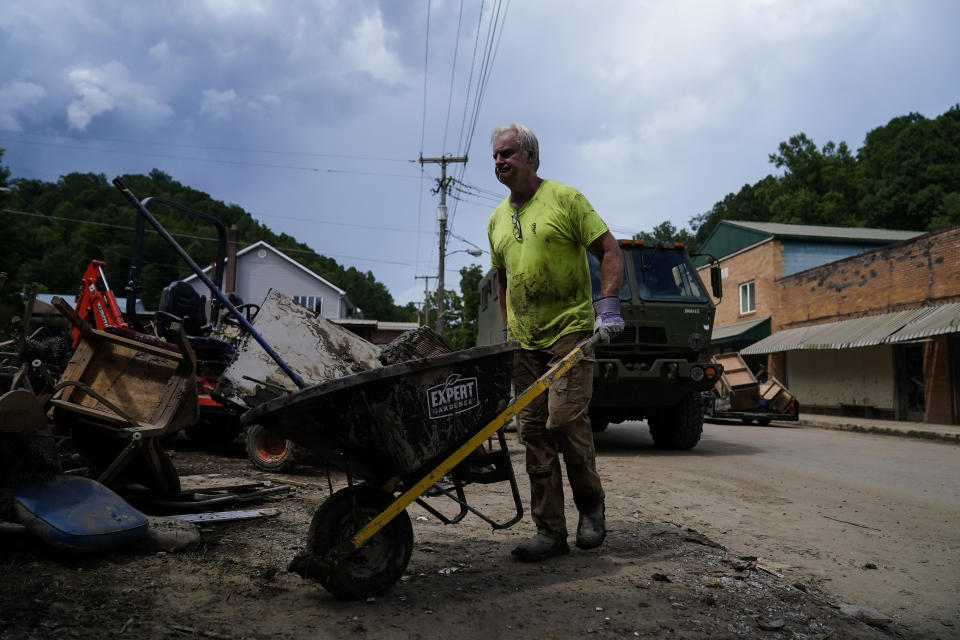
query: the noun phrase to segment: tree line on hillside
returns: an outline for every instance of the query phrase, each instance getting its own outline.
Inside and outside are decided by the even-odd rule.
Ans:
[[[729,220],[865,227],[920,231],[929,231],[960,223],[960,104],[933,120],[916,113],[895,118],[867,133],[863,146],[854,155],[845,142],[828,142],[820,148],[802,132],[780,143],[777,152],[769,155],[770,161],[783,175],[768,175],[752,185],[747,183],[738,192],[729,194],[707,211],[689,219],[690,229],[677,229],[669,220],[656,225],[651,231],[637,234],[634,239],[662,243],[684,242],[693,253],[703,244],[721,220]]]
[[[79,287],[80,276],[92,258],[107,262],[107,277],[118,298],[123,296],[129,270],[136,212],[103,174],[75,173],[64,175],[55,183],[29,179],[10,179],[10,170],[0,164],[0,203],[3,231],[0,235],[0,270],[8,273],[4,293],[5,318],[20,311],[17,298],[27,283],[39,283],[43,292],[72,293]],[[224,203],[178,182],[157,169],[146,175],[126,175],[121,178],[138,197],[155,196],[176,202],[219,219],[226,226],[237,225],[241,248],[262,239],[344,290],[368,318],[396,321],[415,320],[417,311],[413,305],[397,306],[387,288],[369,271],[346,268],[333,259],[313,252],[307,245],[286,234],[276,234],[237,205]],[[163,287],[192,273],[161,237],[149,228],[144,242],[141,296],[147,308],[155,308]],[[217,230],[211,223],[166,207],[151,207],[151,211],[200,266],[215,262]],[[0,332],[9,324],[1,318]]]

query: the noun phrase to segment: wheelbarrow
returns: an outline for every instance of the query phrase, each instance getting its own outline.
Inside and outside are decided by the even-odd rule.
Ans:
[[[406,508],[414,501],[447,524],[457,522],[471,511],[498,529],[510,527],[522,518],[523,510],[502,428],[551,384],[587,355],[596,343],[596,335],[574,348],[564,359],[509,403],[510,380],[516,343],[482,347],[401,363],[349,376],[287,394],[253,408],[240,416],[243,423],[259,424],[298,443],[319,458],[344,468],[349,486],[333,494],[316,511],[309,530],[306,552],[295,559],[290,569],[318,581],[335,596],[346,599],[362,599],[385,591],[403,575],[413,548],[412,526]],[[509,482],[517,514],[506,522],[496,522],[466,503],[462,482]],[[440,492],[460,505],[460,514],[449,519],[426,502],[424,494],[450,473],[456,493],[442,488]],[[496,434],[499,450],[477,457],[478,447]],[[353,484],[355,477],[365,482]]]
[[[556,380],[593,351],[598,334],[582,342],[551,369],[510,402],[510,380],[516,343],[477,348],[387,366],[308,386],[194,262],[118,177],[113,184],[177,253],[233,317],[298,389],[262,403],[240,415],[243,425],[258,424],[305,447],[318,458],[345,470],[349,486],[331,495],[316,511],[309,530],[306,552],[295,559],[290,568],[319,581],[331,594],[346,599],[362,599],[385,591],[401,577],[412,554],[413,534],[407,507],[416,502],[444,523],[453,524],[472,512],[497,529],[510,527],[522,518],[523,510],[502,428]],[[498,523],[467,503],[463,487],[465,482],[509,482],[516,511],[511,519]],[[439,492],[459,505],[459,514],[449,518],[426,502],[423,496],[449,473],[455,490],[441,488]],[[482,443],[495,436],[500,450],[477,456]]]

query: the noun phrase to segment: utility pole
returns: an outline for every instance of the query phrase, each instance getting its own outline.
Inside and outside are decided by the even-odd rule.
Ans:
[[[429,318],[429,279],[437,277],[436,276],[425,276],[415,276],[415,279],[425,279],[425,295],[423,304],[424,316],[424,325],[428,324]]]
[[[440,203],[437,209],[438,220],[440,225],[439,244],[438,294],[436,330],[439,335],[443,336],[444,292],[444,277],[445,245],[447,229],[447,216],[446,195],[451,179],[446,176],[446,168],[448,163],[465,163],[469,160],[467,156],[458,157],[444,156],[437,158],[425,158],[421,155],[419,160],[420,164],[433,163],[441,165],[441,177],[437,182],[437,187],[435,191],[440,193]]]

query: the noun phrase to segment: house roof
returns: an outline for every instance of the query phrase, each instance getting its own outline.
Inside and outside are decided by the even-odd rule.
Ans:
[[[58,313],[52,303],[53,297],[59,297],[71,304],[75,305],[77,301],[78,295],[74,293],[70,294],[38,293],[35,298],[36,302],[43,306],[34,305],[34,313]],[[136,313],[148,313],[141,299],[136,298],[135,309]],[[126,310],[126,298],[120,297],[115,297],[118,306],[124,313]]]
[[[788,240],[804,240],[809,242],[854,244],[872,248],[910,239],[923,234],[923,232],[857,227],[851,227],[726,220],[722,220],[707,238],[701,249],[701,253],[723,258],[746,248],[773,238]],[[698,257],[695,262],[698,267],[707,263],[704,258]]]
[[[809,239],[878,242],[882,243],[903,241],[920,235],[924,232],[857,227],[794,224],[770,222],[722,221],[724,223],[759,232],[766,235],[784,238],[802,238]]]
[[[262,240],[252,244],[237,252],[238,263],[240,257],[257,249],[264,249],[269,250],[296,268],[302,271],[333,289],[340,295],[346,295],[346,292],[279,250]],[[188,282],[197,279],[197,275],[193,274],[183,280]],[[214,269],[212,264],[203,269],[205,273]]]
[[[926,306],[914,309],[779,331],[741,350],[741,355],[755,355],[806,349],[839,349],[872,346],[881,344],[900,343],[946,333],[960,333],[960,302],[947,304]]]

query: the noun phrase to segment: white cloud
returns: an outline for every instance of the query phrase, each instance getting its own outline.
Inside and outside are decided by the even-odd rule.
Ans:
[[[712,127],[712,123],[718,119],[716,105],[708,103],[704,96],[692,94],[665,100],[659,108],[640,121],[638,131],[641,144],[659,149],[668,139],[676,134],[691,134],[699,130]]]
[[[140,120],[153,120],[167,118],[173,114],[173,110],[155,97],[157,90],[151,86],[133,81],[130,77],[130,73],[121,62],[111,61],[99,68],[87,67],[75,68],[67,73],[67,79],[77,97],[67,107],[67,118],[71,129],[84,131],[92,120],[99,115],[116,110],[134,115]]]
[[[632,161],[637,147],[636,139],[625,134],[620,134],[612,137],[591,139],[580,145],[575,154],[579,164],[585,169],[589,167],[597,167],[602,173],[604,167],[617,166],[622,166]]]
[[[281,102],[280,98],[273,94],[264,94],[258,98],[248,101],[247,106],[252,110],[258,112],[262,112],[267,109],[279,106]]]
[[[376,0],[175,0],[165,3],[116,3],[116,11],[102,12],[103,0],[6,2],[0,16],[3,43],[0,68],[0,127],[38,134],[61,131],[65,112],[73,130],[109,128],[129,139],[403,159],[461,151],[458,137],[472,134],[467,182],[502,197],[505,189],[492,177],[487,136],[491,128],[517,119],[533,127],[542,140],[544,175],[580,188],[621,236],[632,228],[647,229],[667,218],[679,227],[728,193],[771,172],[767,157],[780,141],[803,130],[820,145],[829,139],[857,144],[868,130],[912,110],[933,118],[956,102],[957,59],[952,26],[960,23],[960,3],[941,0],[723,0],[596,0],[586,3],[528,0],[511,3],[475,130],[461,127],[462,113],[472,119],[475,96],[465,97],[468,77],[476,84],[482,61],[471,59],[480,1],[460,5],[449,0],[394,2]],[[409,163],[318,157],[299,163],[345,173],[320,176],[329,220],[420,229],[417,244],[394,242],[381,251],[370,248],[388,232],[357,233],[275,217],[268,222],[314,246],[335,246],[339,254],[417,264],[416,274],[434,273],[432,172],[420,181],[392,176],[412,172]],[[161,146],[143,148],[144,172],[155,166],[196,187],[255,211],[313,210],[318,187],[317,173],[275,169],[267,183],[250,179],[253,168],[164,159]],[[131,158],[106,153],[54,154],[25,145],[20,154],[5,157],[15,172],[46,177],[67,171],[137,172]],[[450,229],[483,247],[490,201],[462,202]],[[421,299],[423,284],[411,271],[375,263],[356,266],[374,271],[400,299]],[[427,4],[430,8],[428,77],[423,78]],[[486,21],[479,35],[483,53]]]
[[[232,88],[224,91],[219,91],[215,89],[207,89],[202,92],[202,98],[200,112],[214,120],[225,120],[229,118],[233,107],[237,102],[237,94]]]
[[[344,69],[348,71],[360,71],[367,72],[376,79],[398,85],[403,79],[404,67],[388,46],[389,41],[397,38],[397,33],[385,29],[381,12],[377,11],[364,17],[355,28],[350,39],[343,42],[342,51],[346,57]]]
[[[21,128],[17,114],[21,111],[38,103],[45,97],[46,91],[43,87],[34,83],[22,81],[11,81],[0,86],[0,128],[19,131]]]
[[[162,40],[149,49],[150,56],[161,61],[166,60],[170,54],[170,47],[166,40]]]
[[[249,19],[262,18],[270,13],[271,3],[263,2],[256,0],[205,0],[202,4],[210,15],[218,17],[222,19]]]

